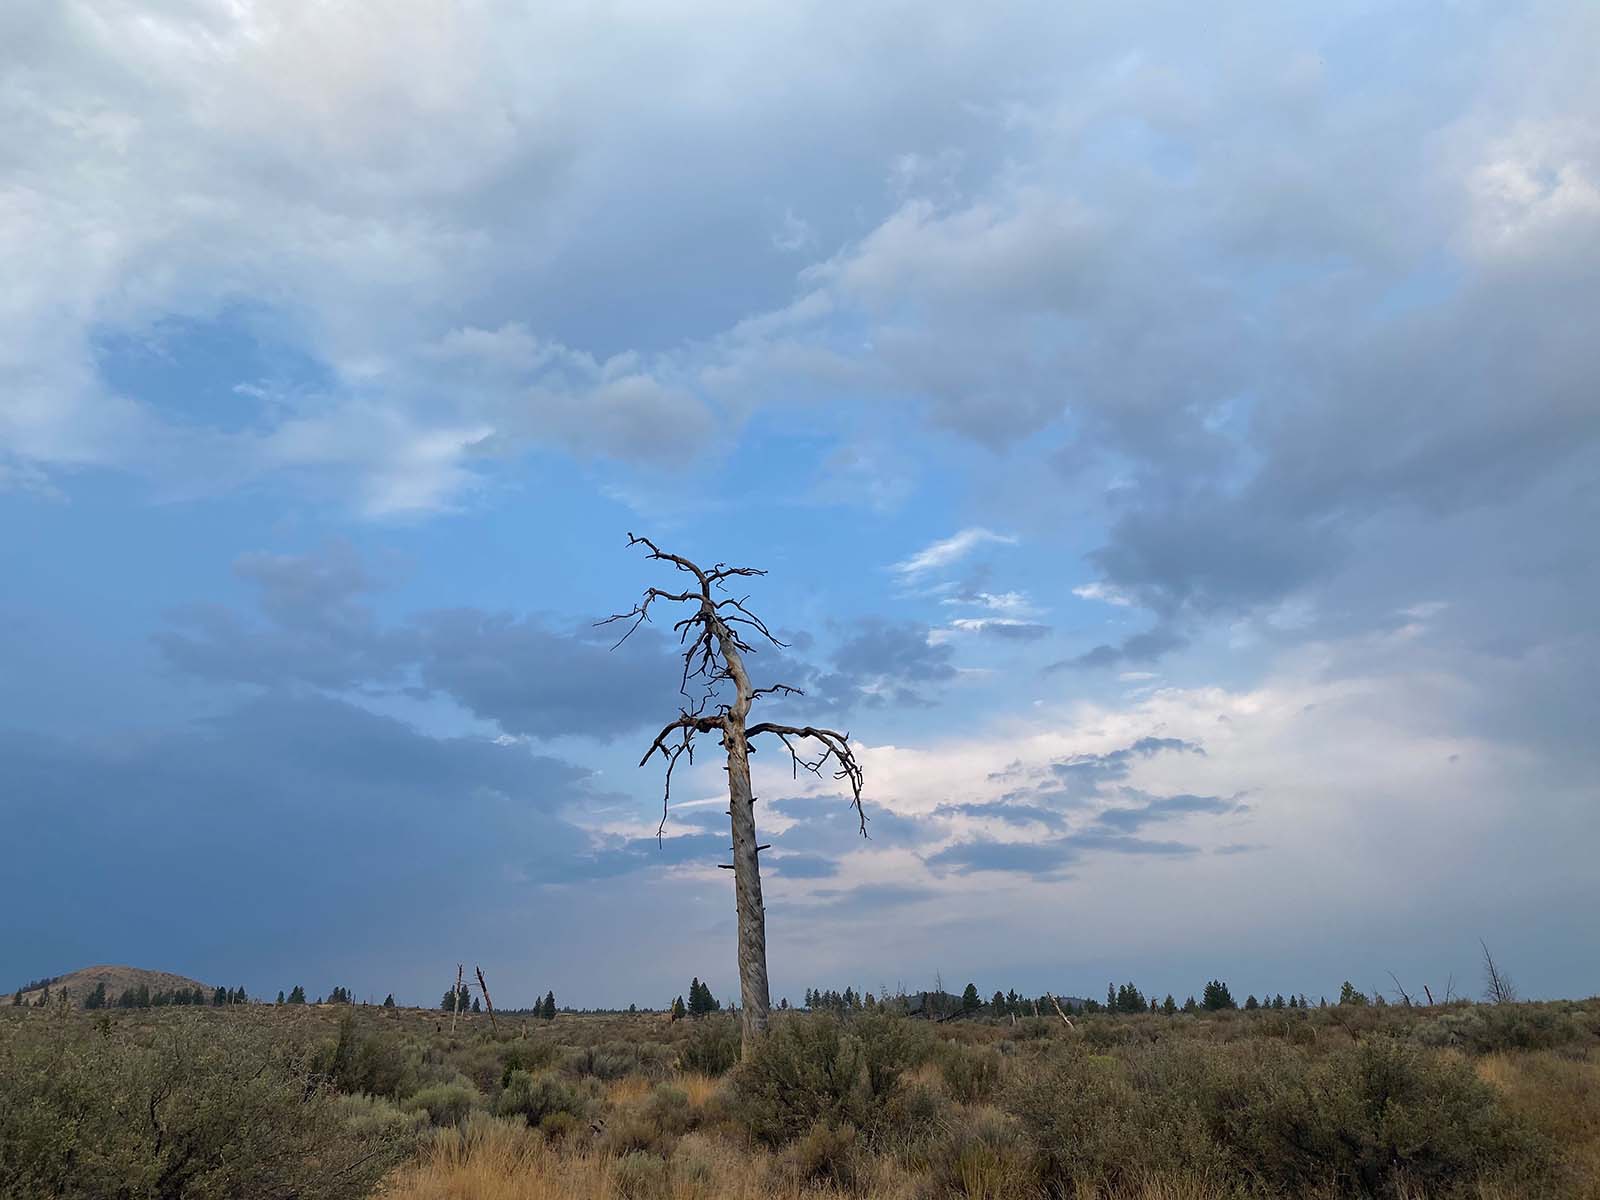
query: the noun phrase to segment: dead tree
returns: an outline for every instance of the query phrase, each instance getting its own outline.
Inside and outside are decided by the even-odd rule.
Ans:
[[[481,966],[475,966],[475,971],[479,985],[490,1020],[493,1031],[497,1036],[498,1032],[497,1023],[491,999],[488,992]]]
[[[861,834],[865,838],[867,821],[861,799],[863,775],[846,733],[818,727],[748,722],[752,704],[766,696],[801,696],[799,689],[782,683],[753,687],[743,657],[753,651],[747,633],[782,648],[768,626],[745,605],[749,597],[728,593],[729,581],[762,576],[766,571],[717,563],[708,570],[683,557],[661,551],[651,540],[629,534],[629,546],[644,546],[650,559],[669,563],[693,581],[680,592],[649,588],[636,606],[597,624],[632,621],[615,646],[620,646],[650,615],[656,601],[689,606],[688,613],[672,625],[684,650],[680,690],[684,702],[677,717],[662,727],[639,762],[642,767],[658,754],[666,761],[662,816],[657,832],[659,841],[667,824],[672,774],[681,757],[692,762],[698,735],[716,735],[726,756],[732,840],[732,858],[738,922],[738,958],[741,998],[742,1048],[746,1053],[767,1029],[770,1007],[763,905],[757,839],[749,759],[753,739],[765,734],[778,738],[789,753],[794,775],[802,768],[818,776],[832,762],[834,779],[846,781]]]
[[[1516,989],[1510,977],[1496,963],[1486,944],[1480,939],[1482,953],[1485,990],[1485,999],[1492,1003],[1498,1004],[1513,1003],[1517,998]]]

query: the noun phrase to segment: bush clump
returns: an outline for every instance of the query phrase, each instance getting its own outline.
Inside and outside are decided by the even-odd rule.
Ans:
[[[575,1120],[583,1117],[589,1109],[589,1100],[582,1090],[552,1072],[543,1072],[535,1076],[523,1070],[512,1071],[493,1107],[494,1115],[502,1117],[521,1117],[529,1126],[541,1127],[558,1114],[566,1114]]]
[[[311,1054],[278,1044],[256,1030],[188,1019],[154,1030],[126,1032],[106,1026],[88,1038],[72,1038],[66,1026],[0,1039],[0,1195],[86,1200],[115,1196],[128,1200],[207,1199],[249,1195],[294,1195],[313,1200],[363,1194],[415,1145],[413,1132],[403,1121],[349,1121]]]
[[[1150,1176],[1233,1177],[1272,1195],[1397,1197],[1417,1191],[1442,1196],[1491,1174],[1544,1179],[1550,1164],[1543,1146],[1503,1109],[1493,1091],[1475,1077],[1468,1065],[1391,1041],[1369,1039],[1317,1059],[1277,1042],[1150,1047],[1122,1057],[1066,1052],[1021,1078],[1006,1094],[1006,1103],[1035,1143],[1045,1183],[1064,1193],[1076,1188],[1114,1190]]]
[[[678,1060],[680,1069],[715,1077],[725,1074],[738,1062],[740,1051],[740,1033],[736,1022],[728,1018],[708,1017],[696,1023],[696,1027],[678,1048]]]
[[[406,1101],[404,1107],[409,1111],[426,1113],[429,1124],[437,1128],[461,1126],[481,1099],[479,1094],[464,1078],[455,1082],[431,1084],[412,1094]]]

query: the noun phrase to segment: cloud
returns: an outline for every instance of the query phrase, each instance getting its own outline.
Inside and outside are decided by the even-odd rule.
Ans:
[[[785,854],[767,860],[766,869],[782,877],[792,879],[815,879],[832,877],[838,873],[838,864],[835,860],[817,854]]]
[[[1147,794],[1136,789],[1124,788],[1122,796],[1142,802],[1130,807],[1105,808],[1096,819],[1100,826],[1119,831],[1131,833],[1149,823],[1198,814],[1227,814],[1235,811],[1239,805],[1236,799],[1182,793],[1162,796]]]
[[[1018,540],[1015,536],[997,533],[981,527],[973,527],[961,531],[945,539],[931,543],[910,557],[893,565],[891,569],[904,578],[913,579],[932,571],[946,568],[961,560],[983,545],[1016,545]]]
[[[1052,631],[1049,625],[1007,618],[959,618],[950,622],[947,628],[952,632],[979,634],[1019,641],[1036,641],[1049,635]],[[943,631],[935,631],[934,636],[949,636]]]
[[[846,637],[834,648],[828,668],[818,669],[810,676],[806,700],[838,707],[901,705],[926,707],[934,703],[931,691],[957,677],[952,648],[931,639],[928,627],[913,622],[867,617],[852,624]]]
[[[1157,628],[1128,636],[1116,645],[1103,643],[1090,650],[1071,658],[1050,663],[1042,669],[1048,674],[1064,669],[1088,669],[1108,667],[1124,663],[1140,663],[1153,661],[1173,650],[1180,649],[1189,643],[1187,638],[1167,628]]]
[[[1088,584],[1072,587],[1073,594],[1083,599],[1101,601],[1113,605],[1125,607],[1134,603],[1130,597],[1118,589],[1096,580]]]

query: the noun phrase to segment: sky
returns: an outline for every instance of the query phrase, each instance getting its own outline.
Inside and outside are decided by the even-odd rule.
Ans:
[[[681,699],[667,613],[622,645],[592,623],[677,580],[627,543],[631,531],[693,558],[761,567],[748,601],[784,642],[751,656],[756,681],[804,689],[766,712],[848,731],[866,774],[867,840],[832,780],[796,779],[776,752],[755,758],[774,1000],[812,987],[905,990],[944,985],[1097,996],[1110,979],[1181,999],[1217,976],[1244,994],[1395,989],[1478,995],[1480,938],[1530,997],[1600,992],[1600,631],[1600,75],[1600,9],[1588,3],[830,4],[15,0],[0,12],[0,869],[12,898],[0,920],[0,985],[108,961],[179,971],[211,983],[432,1002],[462,963],[482,966],[502,1004],[664,1005],[699,975],[725,1000],[737,994],[724,778],[713,756],[678,774],[661,842],[662,773],[637,761]]]

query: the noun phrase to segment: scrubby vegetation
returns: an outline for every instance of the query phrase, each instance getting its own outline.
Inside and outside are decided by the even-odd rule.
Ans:
[[[601,1197],[635,1200],[828,1195],[925,1200],[1312,1197],[1472,1197],[1478,1200],[1600,1196],[1600,1002],[1419,1007],[1359,1005],[1152,1012],[1125,996],[1124,1012],[1081,1015],[1070,1029],[1058,1018],[977,1015],[937,1024],[881,1011],[776,1013],[771,1034],[740,1064],[737,1020],[702,1003],[700,1019],[671,1021],[659,1014],[501,1018],[497,1033],[482,1015],[451,1022],[437,1012],[345,1004],[131,1009],[0,1008],[0,1196],[152,1198],[375,1196],[393,1200]]]

